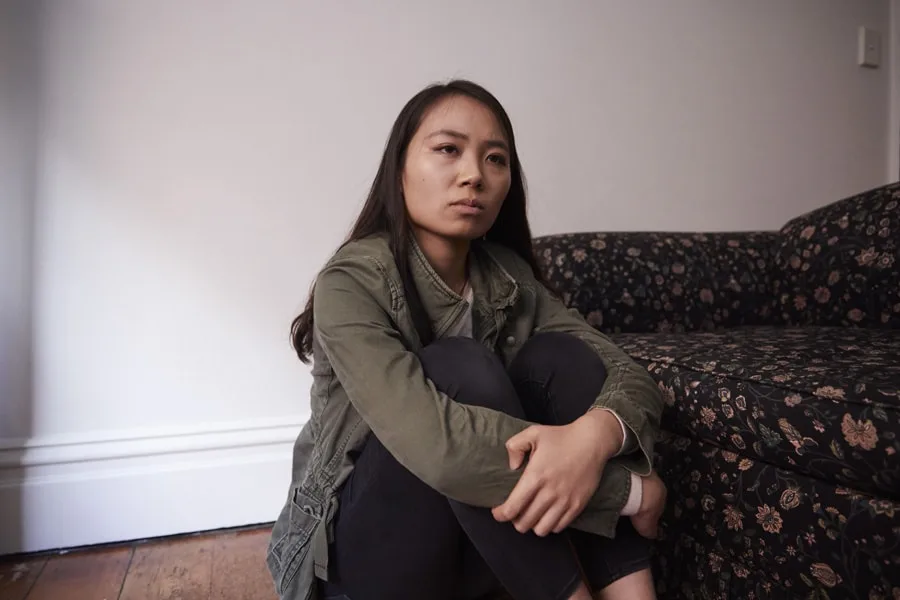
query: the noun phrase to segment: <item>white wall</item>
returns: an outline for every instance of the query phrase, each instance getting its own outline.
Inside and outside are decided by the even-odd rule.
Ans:
[[[37,47],[36,12],[32,4],[0,2],[0,440],[14,436],[28,436],[31,430],[32,334],[32,219],[34,192],[37,128]],[[0,512],[19,513],[19,497],[16,490],[1,496]],[[20,542],[22,533],[18,523],[13,522],[0,530],[0,539],[5,538],[15,545]]]
[[[34,108],[38,100],[37,87],[37,61],[34,11],[23,4],[0,4],[0,283],[0,400],[0,439],[29,427],[31,311],[31,275],[32,215],[37,115]]]
[[[772,229],[795,214],[888,180],[889,69],[865,70],[855,66],[857,26],[878,27],[888,40],[889,0],[628,2],[452,2],[256,2],[48,0],[42,23],[38,198],[35,208],[34,389],[29,405],[12,408],[31,420],[2,431],[26,451],[0,452],[0,472],[21,500],[25,548],[32,549],[274,519],[287,485],[290,443],[307,413],[308,374],[286,345],[287,330],[318,267],[343,236],[362,201],[393,119],[403,103],[424,84],[454,76],[469,76],[493,89],[511,113],[530,185],[535,234],[578,229]],[[54,508],[62,497],[75,512],[62,518]]]

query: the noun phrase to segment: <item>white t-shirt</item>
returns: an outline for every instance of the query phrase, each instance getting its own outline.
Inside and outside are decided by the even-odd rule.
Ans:
[[[462,317],[446,334],[449,337],[462,337],[473,338],[472,311],[472,307],[474,296],[471,286],[467,283],[463,291],[462,296],[467,301],[467,307]]]

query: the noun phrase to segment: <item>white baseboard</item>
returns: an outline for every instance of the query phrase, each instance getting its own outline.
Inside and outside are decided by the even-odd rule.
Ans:
[[[290,482],[292,445],[303,424],[302,419],[235,423],[190,429],[143,430],[106,434],[0,441],[0,554],[31,552],[129,540],[273,521],[278,515]]]

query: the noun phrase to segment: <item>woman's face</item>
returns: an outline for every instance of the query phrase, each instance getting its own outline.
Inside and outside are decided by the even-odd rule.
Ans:
[[[439,101],[428,110],[407,149],[402,178],[406,207],[414,229],[420,234],[424,233],[456,240],[471,240],[483,236],[493,224],[510,187],[510,155],[507,141],[497,120],[489,109],[477,101],[465,96],[450,96]]]

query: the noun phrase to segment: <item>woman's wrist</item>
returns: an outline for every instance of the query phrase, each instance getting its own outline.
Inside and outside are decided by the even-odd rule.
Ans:
[[[605,462],[617,455],[624,441],[622,426],[617,417],[608,410],[590,410],[580,418],[585,424],[593,429],[592,438],[597,444],[598,459]]]

